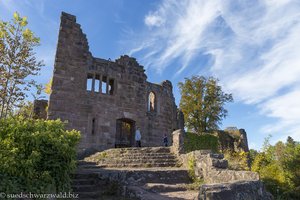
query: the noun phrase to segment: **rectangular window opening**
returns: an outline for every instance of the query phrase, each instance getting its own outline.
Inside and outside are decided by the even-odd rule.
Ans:
[[[92,91],[93,79],[93,74],[88,74],[87,77],[86,90],[88,91]]]
[[[114,91],[114,81],[115,80],[111,79],[109,81],[109,94],[112,95],[113,95]]]
[[[100,90],[100,75],[98,74],[96,74],[95,79],[95,84],[94,88],[95,86],[94,90],[95,92],[99,92]]]
[[[103,76],[102,79],[102,85],[101,83],[102,87],[102,90],[101,90],[103,94],[107,94],[108,93],[107,90],[107,76]]]
[[[95,121],[96,121],[94,117],[92,120],[92,129],[91,133],[94,134],[95,134]]]

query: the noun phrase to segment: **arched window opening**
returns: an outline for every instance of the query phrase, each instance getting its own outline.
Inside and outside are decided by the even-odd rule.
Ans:
[[[154,93],[152,92],[149,93],[148,102],[148,111],[152,112],[156,110],[155,107],[156,109],[156,99],[154,98],[156,98]]]

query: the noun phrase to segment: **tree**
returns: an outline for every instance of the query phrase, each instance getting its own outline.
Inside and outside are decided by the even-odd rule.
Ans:
[[[250,149],[249,152],[249,161],[251,166],[255,158],[258,154],[258,151],[254,149]]]
[[[180,108],[184,114],[184,116],[187,128],[196,132],[196,133],[209,132],[218,129],[222,119],[226,117],[228,112],[224,107],[225,103],[234,101],[233,100],[232,94],[228,94],[223,92],[221,87],[218,83],[218,80],[212,77],[207,78],[202,76],[193,76],[191,79],[185,78],[185,82],[179,82],[179,86],[181,94]]]
[[[52,77],[46,85],[45,84],[44,92],[49,95],[52,93],[52,88],[51,90],[52,86],[53,79]]]
[[[296,199],[300,199],[300,143],[293,140],[294,138],[288,137],[286,144],[280,141],[273,145],[269,143],[271,136],[268,136],[265,140],[262,150],[262,152],[257,153],[255,157],[251,167],[252,171],[258,172],[262,180],[266,186],[269,191],[274,195],[275,199],[287,199],[291,200]]]
[[[14,13],[13,19],[9,22],[0,21],[0,92],[0,118],[6,118],[8,114],[12,113],[15,107],[27,97],[27,92],[33,87],[39,86],[33,78],[39,71],[42,65],[43,66],[42,62],[37,60],[35,56],[34,47],[38,46],[40,41],[38,37],[36,37],[32,31],[26,27],[28,23],[26,17],[20,17],[18,13]]]
[[[20,105],[18,109],[15,110],[14,115],[16,117],[22,117],[26,119],[30,119],[33,118],[33,114],[34,108],[33,102],[29,101],[23,101],[18,105]]]

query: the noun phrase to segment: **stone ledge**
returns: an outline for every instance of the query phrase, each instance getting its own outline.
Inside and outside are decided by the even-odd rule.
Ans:
[[[256,200],[272,200],[273,198],[271,194],[266,191],[262,182],[260,181],[240,181],[238,182],[227,183],[217,184],[206,184],[201,186],[198,198],[200,200],[215,200],[219,199],[226,200],[243,200],[247,199]]]

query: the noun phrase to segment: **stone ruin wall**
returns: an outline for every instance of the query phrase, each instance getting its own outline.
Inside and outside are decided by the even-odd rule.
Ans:
[[[236,152],[242,151],[249,152],[248,142],[247,138],[247,134],[245,130],[243,129],[238,129],[235,127],[231,127],[231,129],[227,128],[224,130],[219,130],[213,133],[214,135],[218,137],[219,141],[219,150],[223,152],[224,151],[228,150]]]
[[[118,59],[114,61],[97,58],[93,57],[90,52],[86,36],[82,31],[74,16],[62,12],[54,69],[52,88],[52,92],[50,96],[48,114],[48,119],[55,119],[68,120],[68,129],[75,129],[81,131],[82,135],[81,141],[79,145],[79,151],[84,151],[89,149],[100,150],[114,147],[115,145],[117,119],[126,118],[134,121],[136,126],[140,127],[142,135],[142,146],[161,146],[162,142],[163,134],[168,134],[170,139],[173,130],[178,128],[177,109],[172,91],[172,85],[170,81],[165,81],[160,84],[155,84],[148,82],[143,67],[139,65],[135,59],[128,56],[122,56]],[[111,89],[108,94],[94,91],[87,91],[87,78],[98,79],[106,79],[107,87]],[[150,92],[155,93],[155,110],[149,112],[148,97]],[[98,90],[98,85],[92,84],[92,90]]]
[[[173,144],[171,148],[171,151],[176,154],[178,158],[186,169],[192,170],[196,178],[199,178],[203,180],[205,184],[201,185],[198,197],[199,200],[214,200],[218,199],[227,200],[235,199],[239,200],[244,199],[257,199],[272,200],[273,196],[268,192],[266,190],[263,183],[259,179],[259,174],[251,171],[237,171],[228,169],[228,161],[225,159],[223,154],[212,153],[211,150],[199,150],[185,153],[184,148],[184,131],[180,130],[177,130],[172,133],[173,139]],[[240,130],[237,132],[241,132],[245,137],[245,132]],[[190,166],[192,160],[193,167]]]

